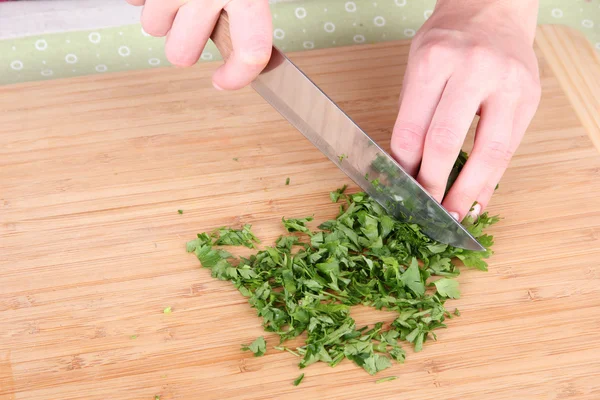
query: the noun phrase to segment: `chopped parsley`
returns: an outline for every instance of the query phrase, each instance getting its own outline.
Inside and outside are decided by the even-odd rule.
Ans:
[[[256,338],[250,345],[242,345],[242,351],[249,351],[253,352],[255,357],[261,356],[265,354],[266,350],[266,342],[263,336]]]
[[[294,380],[293,385],[296,386],[297,386],[303,381],[304,377],[304,373],[301,374],[301,375]]]
[[[183,210],[179,209],[178,212],[179,214],[183,214]]]
[[[252,248],[258,241],[247,224],[242,230],[222,228],[211,234],[203,233],[187,244],[187,251],[194,253],[204,268],[210,268],[213,278],[231,281],[262,319],[264,330],[278,336],[281,344],[276,349],[300,356],[300,369],[320,361],[334,366],[347,358],[372,375],[390,367],[392,362],[403,363],[406,355],[401,343],[408,343],[419,352],[429,339],[435,339],[434,331],[446,327],[445,320],[453,315],[444,306],[446,300],[460,297],[458,282],[454,279],[460,274],[458,259],[466,266],[482,270],[488,269],[485,260],[491,255],[492,238],[482,231],[499,219],[484,213],[477,220],[467,219],[465,223],[470,232],[488,249],[484,252],[475,252],[437,243],[422,233],[418,225],[394,219],[376,202],[364,193],[346,194],[343,188],[329,194],[332,201],[342,201],[338,217],[322,223],[317,231],[309,227],[312,217],[282,219],[283,226],[290,234],[281,236],[272,247],[267,247],[248,257],[236,257],[217,246],[244,246]],[[371,326],[358,327],[350,314],[350,308],[357,305],[395,312],[397,316],[391,324],[377,323]],[[251,351],[258,357],[266,352],[265,338],[261,337],[242,349]],[[285,342],[305,334],[303,344],[293,350],[283,346]]]
[[[171,314],[172,312],[172,307],[168,306],[170,307],[166,307],[163,311],[164,314]]]
[[[251,225],[247,224],[241,229],[234,229],[223,227],[215,231],[211,236],[215,239],[214,244],[217,245],[244,246],[250,248],[255,248],[255,244],[261,242],[251,231]]]
[[[342,188],[338,189],[334,192],[330,192],[330,198],[333,203],[337,203],[340,199],[341,198],[345,198],[345,197],[344,193],[347,188],[347,185],[344,185]]]
[[[398,379],[398,377],[396,376],[391,376],[389,377],[383,378],[375,381],[376,384],[381,383],[391,381]]]
[[[286,180],[285,184],[287,187],[290,183],[290,180],[289,176]]]
[[[338,157],[340,163],[345,159],[349,157],[345,154],[342,154],[339,156]]]

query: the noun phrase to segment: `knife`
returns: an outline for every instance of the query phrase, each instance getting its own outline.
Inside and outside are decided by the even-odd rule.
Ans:
[[[407,221],[419,225],[424,233],[436,241],[456,247],[476,251],[485,251],[484,247],[421,186],[415,179],[405,172],[399,164],[377,144],[314,83],[280,51],[274,47],[270,61],[260,75],[252,82],[251,86],[324,154],[389,213],[401,221]],[[229,18],[223,10],[212,33],[211,38],[226,61],[232,51],[229,29]]]

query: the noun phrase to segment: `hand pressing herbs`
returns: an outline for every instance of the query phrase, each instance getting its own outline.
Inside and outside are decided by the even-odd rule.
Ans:
[[[348,195],[341,189],[329,195],[334,202],[343,201],[337,218],[320,224],[318,232],[306,226],[313,218],[283,219],[284,228],[293,234],[280,237],[272,247],[268,247],[247,258],[236,258],[227,251],[214,247],[220,245],[235,245],[253,248],[258,241],[247,226],[240,230],[222,228],[211,234],[203,233],[187,244],[187,251],[195,253],[203,267],[210,269],[213,277],[232,282],[262,318],[265,331],[277,334],[281,343],[306,333],[305,344],[292,350],[280,345],[276,348],[300,356],[300,369],[319,361],[335,366],[346,358],[373,374],[390,367],[391,361],[404,362],[405,352],[401,346],[402,340],[411,343],[415,351],[420,351],[427,340],[436,338],[434,330],[446,327],[445,320],[453,315],[443,307],[447,298],[459,298],[458,282],[454,279],[460,272],[456,263],[457,258],[466,266],[487,270],[485,259],[491,255],[492,237],[484,234],[483,230],[499,220],[484,213],[477,221],[468,218],[464,223],[472,234],[487,248],[487,252],[476,252],[455,248],[433,241],[423,234],[417,225],[398,221],[389,216],[382,207],[363,193]],[[386,328],[382,321],[371,327],[357,327],[349,309],[356,304],[397,312],[397,318]],[[262,343],[247,347],[257,355],[263,352]]]

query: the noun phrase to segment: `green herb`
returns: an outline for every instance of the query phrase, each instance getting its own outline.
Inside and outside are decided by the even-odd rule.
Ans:
[[[398,379],[398,377],[396,376],[391,376],[389,377],[383,378],[375,381],[376,384],[381,383],[391,381]]]
[[[370,182],[373,187],[379,192],[383,191],[383,189],[381,185],[380,181],[377,177],[376,179],[374,179]]]
[[[212,237],[215,238],[213,245],[243,246],[250,248],[255,248],[255,243],[260,243],[260,241],[251,231],[251,225],[247,224],[240,230],[222,227],[213,232]]]
[[[282,218],[283,225],[288,232],[303,232],[310,235],[311,232],[306,226],[306,224],[314,219],[311,217],[305,217],[307,218],[295,219],[288,219]]]
[[[461,314],[458,308],[455,308],[454,312],[452,313],[456,316],[460,316]]]
[[[166,307],[163,311],[164,314],[171,314],[172,310],[172,307],[168,306],[170,307]]]
[[[281,351],[286,351],[290,353],[291,354],[295,355],[296,357],[300,357],[300,354],[292,350],[291,349],[284,346],[275,346],[274,349]]]
[[[341,198],[345,198],[345,197],[344,193],[347,188],[347,185],[344,185],[342,188],[338,189],[334,192],[330,192],[330,198],[333,203],[337,203],[340,199]]]
[[[461,151],[451,171],[447,184],[445,192],[446,194],[449,190],[458,177],[459,174],[466,163],[468,159],[468,154],[461,150]]]
[[[154,400],[160,400],[161,398],[161,396],[159,395],[155,395]]]
[[[183,214],[183,210],[179,209],[178,212],[179,214]]]
[[[223,229],[213,234],[203,233],[187,244],[187,250],[194,253],[204,268],[210,269],[214,278],[231,281],[262,319],[264,330],[279,336],[280,345],[276,349],[289,352],[300,357],[300,369],[320,361],[335,366],[345,359],[349,359],[372,375],[390,367],[393,361],[403,363],[406,355],[401,342],[410,343],[416,352],[422,350],[427,340],[436,338],[435,331],[446,327],[445,320],[453,315],[443,306],[448,299],[461,296],[456,279],[460,272],[459,265],[486,270],[485,259],[491,255],[492,237],[484,234],[483,230],[499,220],[484,213],[476,221],[468,219],[464,222],[468,230],[488,249],[484,253],[455,248],[433,241],[422,232],[418,225],[394,219],[376,202],[364,193],[346,194],[343,188],[329,194],[332,201],[341,202],[336,219],[323,222],[316,231],[308,227],[313,217],[282,219],[283,227],[292,234],[279,237],[275,244],[248,257],[237,257],[215,246],[224,245],[252,245],[258,241],[247,226],[244,235],[239,236],[240,230]],[[349,309],[357,304],[397,313],[391,325],[379,322],[371,326],[357,327]],[[266,344],[262,336],[244,348],[260,356],[266,351]],[[282,345],[286,342],[302,335],[304,343],[292,350]]]
[[[441,296],[456,299],[460,298],[460,293],[458,287],[458,282],[455,280],[447,278],[443,278],[434,282],[437,292]]]
[[[342,154],[339,156],[338,157],[340,163],[349,156],[345,155],[347,154]]]
[[[236,157],[235,158],[234,156],[233,161],[237,161],[236,162],[240,160]]]
[[[138,338],[138,336],[137,335],[133,335],[129,337],[131,338],[129,339],[134,340]]]
[[[289,176],[286,180],[285,184],[286,186],[290,184],[290,180]]]
[[[302,373],[299,377],[294,380],[293,384],[294,386],[298,386],[303,380],[304,376],[304,373]]]
[[[266,350],[266,342],[263,336],[256,338],[250,345],[242,345],[242,350],[245,351],[251,351],[253,352],[255,357],[261,356],[265,354]]]

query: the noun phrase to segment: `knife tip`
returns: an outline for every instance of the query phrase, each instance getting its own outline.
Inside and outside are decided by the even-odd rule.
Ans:
[[[477,251],[482,252],[488,250],[475,239],[469,241],[462,246],[456,246],[466,250]]]

